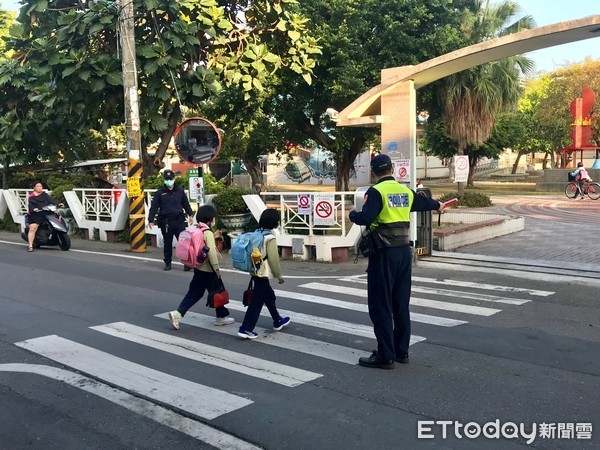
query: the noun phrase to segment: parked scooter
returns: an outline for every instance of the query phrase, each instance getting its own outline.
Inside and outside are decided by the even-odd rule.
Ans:
[[[37,229],[33,247],[48,246],[54,246],[58,245],[60,249],[66,251],[70,249],[71,245],[70,237],[68,234],[68,226],[62,217],[58,214],[56,205],[48,205],[41,208],[45,213],[45,220]],[[21,235],[22,239],[28,243],[29,224],[26,219],[26,226],[25,230]]]

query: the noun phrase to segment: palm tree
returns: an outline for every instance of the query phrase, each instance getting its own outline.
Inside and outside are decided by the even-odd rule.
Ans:
[[[532,73],[534,65],[532,60],[522,56],[515,56],[468,69],[445,78],[442,83],[442,102],[445,108],[444,120],[447,131],[458,142],[458,155],[469,154],[470,166],[468,185],[472,187],[474,170],[477,160],[477,152],[468,152],[484,143],[490,136],[498,113],[516,104],[522,92],[520,75]],[[490,5],[488,0],[475,0],[475,12],[465,24],[463,30],[467,46],[534,27],[535,23],[530,15],[511,22],[519,12],[519,5],[510,1],[505,1],[497,5]],[[463,196],[464,184],[459,182],[459,195]]]

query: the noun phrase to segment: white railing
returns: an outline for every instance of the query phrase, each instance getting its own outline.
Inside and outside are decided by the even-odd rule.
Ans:
[[[111,221],[114,215],[118,201],[118,197],[122,195],[126,195],[124,189],[74,189],[74,190],[81,202],[83,209],[83,215],[86,220],[103,221]]]
[[[23,216],[28,214],[28,200],[33,191],[32,189],[10,189],[16,196],[18,200],[18,204],[17,206],[19,215],[23,215]],[[52,191],[44,190],[46,192],[51,195]]]
[[[354,207],[355,203],[356,192],[332,192],[322,193],[300,192],[264,192],[260,194],[266,203],[272,203],[267,200],[267,197],[278,197],[277,201],[281,216],[280,223],[280,227],[282,234],[298,234],[297,230],[307,231],[309,236],[315,235],[314,231],[327,231],[329,235],[333,235],[346,236],[347,222],[347,213]],[[314,225],[312,210],[314,207],[314,195],[319,195],[322,194],[334,195],[332,218],[332,225]],[[298,195],[310,195],[311,214],[298,214]]]
[[[276,230],[278,246],[283,248],[284,255],[288,257],[296,257],[306,260],[311,258],[313,248],[316,253],[316,259],[322,261],[342,260],[348,256],[349,248],[355,246],[360,236],[360,226],[346,222],[349,210],[353,207],[360,211],[365,191],[361,188],[355,192],[266,192],[260,195],[244,195],[243,197],[249,209],[257,221],[264,210],[269,207],[279,208],[281,216],[281,226]],[[313,218],[313,208],[314,199],[320,195],[333,195],[332,225],[324,226],[315,226]],[[310,195],[311,203],[311,214],[298,214],[298,195]]]

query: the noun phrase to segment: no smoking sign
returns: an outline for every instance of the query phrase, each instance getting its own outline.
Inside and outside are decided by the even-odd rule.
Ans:
[[[314,214],[313,221],[314,225],[334,225],[334,195],[315,195],[314,202]]]

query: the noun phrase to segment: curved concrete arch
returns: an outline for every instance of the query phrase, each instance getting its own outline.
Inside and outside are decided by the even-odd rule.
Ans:
[[[523,53],[600,36],[600,15],[593,15],[581,19],[563,22],[516,33],[470,46],[435,58],[414,66],[405,66],[382,70],[381,83],[364,94],[339,113],[338,126],[376,126],[383,123],[381,97],[393,91],[403,83],[411,81],[416,89],[447,76],[475,66]]]

